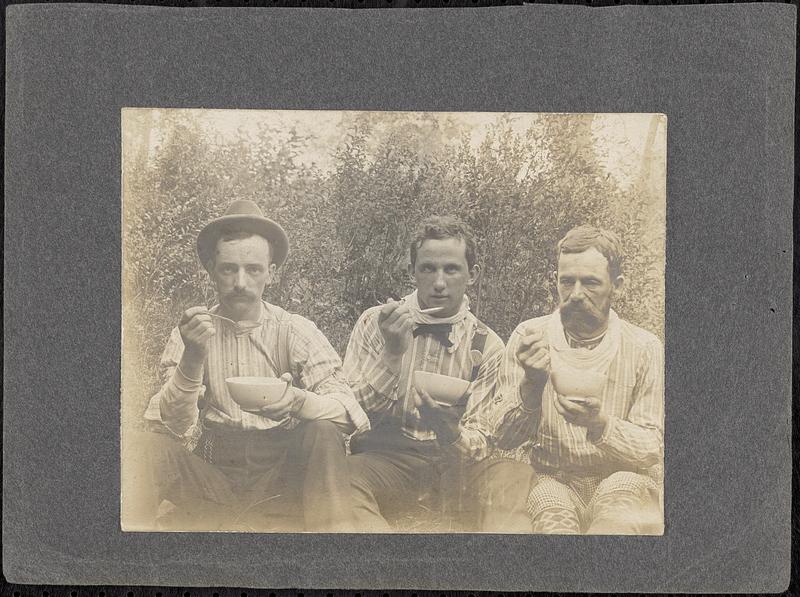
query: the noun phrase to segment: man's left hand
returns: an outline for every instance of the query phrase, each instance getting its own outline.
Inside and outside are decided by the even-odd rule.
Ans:
[[[262,408],[260,412],[261,415],[275,421],[281,421],[291,414],[296,416],[299,411],[302,407],[306,398],[306,394],[304,390],[293,387],[291,374],[286,373],[279,377],[287,382],[287,386],[283,395],[277,401]]]
[[[607,417],[601,410],[601,403],[599,399],[595,397],[591,397],[581,398],[579,402],[556,393],[555,402],[556,410],[569,422],[575,425],[586,427],[592,437],[599,438],[605,429],[607,422]]]
[[[423,392],[418,394],[417,407],[423,420],[427,422],[436,435],[441,445],[449,445],[456,441],[460,435],[460,430],[459,425],[463,411],[463,407],[453,406],[443,406],[435,401],[426,393]]]

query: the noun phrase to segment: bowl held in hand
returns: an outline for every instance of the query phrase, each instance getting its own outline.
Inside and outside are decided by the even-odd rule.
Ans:
[[[227,388],[233,400],[245,411],[255,412],[259,411],[264,407],[276,402],[283,396],[287,386],[287,381],[273,377],[254,377],[234,377],[226,379]]]
[[[414,386],[418,392],[424,392],[431,396],[431,398],[442,405],[451,406],[457,404],[469,389],[470,382],[462,379],[434,373],[421,371],[414,371]]]
[[[558,394],[570,398],[600,397],[607,380],[607,375],[596,371],[576,369],[569,367],[560,367],[552,370],[550,374],[553,387]]]

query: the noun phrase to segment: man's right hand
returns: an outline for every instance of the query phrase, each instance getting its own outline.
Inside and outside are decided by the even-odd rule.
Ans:
[[[386,304],[382,307],[378,316],[378,325],[384,340],[384,357],[392,369],[397,373],[402,357],[410,345],[412,338],[413,319],[407,306],[401,302],[396,302],[389,298]]]
[[[405,353],[409,346],[411,341],[411,332],[413,325],[413,319],[407,306],[402,303],[390,300],[381,308],[378,318],[379,328],[384,339],[385,343],[385,349],[391,356],[401,356]]]
[[[522,330],[521,339],[516,352],[516,357],[525,373],[524,387],[522,393],[528,408],[537,409],[541,407],[541,397],[550,373],[550,362],[549,345],[544,330],[539,329],[530,331]]]
[[[208,309],[204,306],[198,306],[187,309],[184,313],[179,323],[179,329],[185,348],[184,354],[193,359],[201,361],[205,358],[208,340],[216,333],[212,319],[208,314]]]

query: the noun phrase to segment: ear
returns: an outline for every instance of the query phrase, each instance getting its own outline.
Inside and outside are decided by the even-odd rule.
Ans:
[[[217,284],[215,278],[213,274],[213,262],[210,261],[205,264],[204,269],[206,275],[207,283],[216,290]]]
[[[271,263],[268,267],[268,278],[267,285],[271,284],[274,280],[276,276],[277,266],[275,263]]]
[[[475,284],[479,278],[481,273],[481,268],[476,262],[469,271],[469,278],[467,282],[467,286],[471,286]]]
[[[409,276],[413,279],[415,278],[415,269],[413,264],[409,262],[407,265],[407,272]]]
[[[613,287],[615,292],[619,292],[623,288],[625,280],[624,276],[620,275],[619,274],[612,282]]]

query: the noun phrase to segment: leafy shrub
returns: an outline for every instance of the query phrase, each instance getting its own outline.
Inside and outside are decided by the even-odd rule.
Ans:
[[[664,289],[664,203],[649,178],[625,187],[602,166],[603,144],[596,142],[591,115],[551,115],[533,119],[528,129],[521,132],[509,117],[498,116],[487,128],[480,146],[472,144],[469,129],[445,115],[360,113],[350,120],[337,147],[332,147],[332,168],[308,166],[300,158],[311,139],[294,131],[261,126],[226,139],[201,124],[186,111],[161,112],[159,145],[151,152],[149,135],[124,155],[124,345],[127,379],[137,378],[137,389],[125,396],[125,412],[136,417],[159,384],[157,366],[166,338],[186,307],[213,303],[214,296],[193,249],[197,232],[235,199],[253,199],[267,215],[284,224],[291,239],[290,256],[276,283],[267,290],[267,300],[312,319],[342,355],[354,322],[365,308],[414,289],[407,272],[409,240],[419,220],[429,214],[454,214],[471,224],[477,236],[482,276],[469,293],[473,310],[506,340],[518,322],[554,310],[555,245],[568,229],[583,222],[606,227],[619,233],[626,250],[625,287],[615,307],[621,316],[663,337]]]

